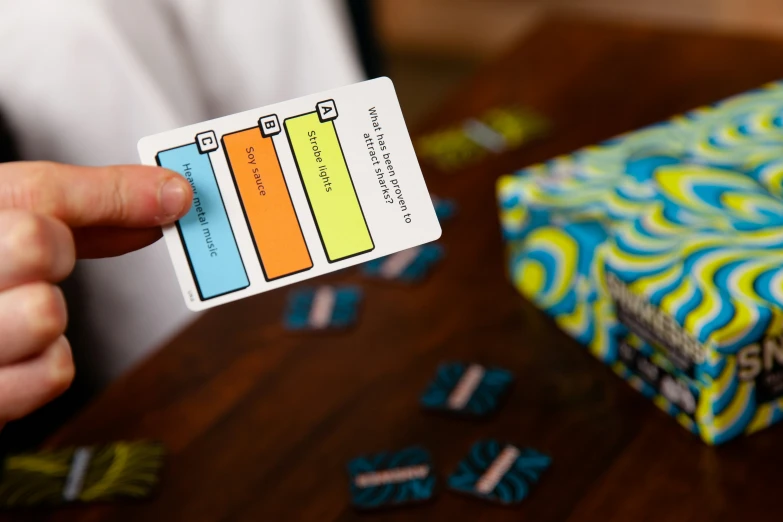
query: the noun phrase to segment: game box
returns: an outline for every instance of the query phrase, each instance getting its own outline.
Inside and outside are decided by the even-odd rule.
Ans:
[[[500,178],[497,187],[502,227],[508,249],[510,277],[517,290],[552,317],[562,328],[641,393],[709,444],[719,444],[774,424],[783,417],[783,115],[783,82],[772,84],[552,160]]]

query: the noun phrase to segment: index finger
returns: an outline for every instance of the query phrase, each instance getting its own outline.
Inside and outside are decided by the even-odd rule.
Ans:
[[[134,166],[83,167],[47,162],[17,162],[0,164],[0,208],[20,208],[56,217],[72,227],[94,226],[147,227],[172,223],[187,213],[192,201],[192,190],[189,183],[177,173],[160,167]]]

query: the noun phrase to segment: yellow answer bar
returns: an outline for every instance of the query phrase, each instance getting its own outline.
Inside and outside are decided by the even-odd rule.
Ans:
[[[321,122],[316,112],[285,119],[285,128],[319,233],[329,262],[333,262],[371,251],[374,245],[339,142],[333,121]]]

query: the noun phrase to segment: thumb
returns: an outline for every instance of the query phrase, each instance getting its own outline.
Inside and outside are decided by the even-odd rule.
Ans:
[[[192,201],[192,190],[189,183],[179,174],[160,167],[135,166],[84,167],[45,162],[18,162],[0,164],[0,208],[20,208],[56,217],[72,227],[97,226],[134,227],[148,227],[172,223],[187,213]]]

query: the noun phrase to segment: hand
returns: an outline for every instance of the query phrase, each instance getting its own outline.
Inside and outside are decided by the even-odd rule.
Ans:
[[[66,305],[62,293],[56,284],[71,273],[77,257],[91,258],[118,255],[132,251],[156,241],[161,235],[160,226],[174,222],[186,213],[191,204],[192,192],[189,183],[176,173],[157,167],[123,166],[100,168],[79,167],[50,163],[22,162],[0,164],[0,424],[24,416],[63,392],[73,379],[74,370],[69,343],[63,334],[67,323]]]

